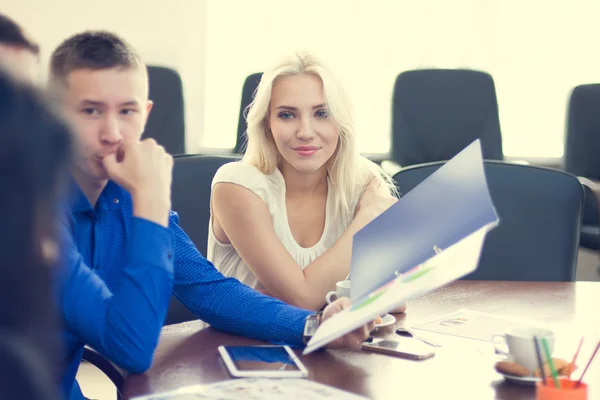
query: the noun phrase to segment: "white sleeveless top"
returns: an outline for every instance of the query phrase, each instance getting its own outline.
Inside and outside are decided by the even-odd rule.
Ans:
[[[271,215],[275,232],[280,241],[298,264],[304,268],[316,259],[334,244],[344,232],[352,220],[353,212],[346,215],[339,215],[334,218],[334,207],[333,190],[329,185],[326,203],[326,215],[323,233],[318,243],[307,249],[297,244],[290,229],[288,221],[285,198],[286,187],[284,179],[280,171],[276,168],[271,174],[266,175],[252,165],[239,161],[223,165],[217,172],[212,182],[212,187],[220,182],[237,184],[250,190],[259,196],[266,205]],[[255,289],[260,289],[264,288],[244,262],[231,244],[220,243],[214,235],[211,212],[208,238],[207,257],[223,275],[236,278],[243,283]],[[353,199],[351,210],[354,209],[360,199]]]

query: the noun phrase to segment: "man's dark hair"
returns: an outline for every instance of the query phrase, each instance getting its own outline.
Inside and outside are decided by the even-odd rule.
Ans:
[[[145,68],[140,56],[131,45],[115,34],[104,31],[88,31],[73,36],[63,41],[53,53],[51,57],[50,68],[52,79],[59,79],[64,80],[73,71],[79,69],[85,69],[100,70],[118,67],[131,68]]]
[[[28,50],[37,55],[39,55],[40,50],[39,45],[33,42],[19,25],[12,19],[0,13],[0,44]]]

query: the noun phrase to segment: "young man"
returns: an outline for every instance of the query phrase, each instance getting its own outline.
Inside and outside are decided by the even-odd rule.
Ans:
[[[6,69],[15,78],[32,83],[36,82],[39,78],[39,46],[33,42],[19,25],[7,16],[0,14],[0,67]]]
[[[73,127],[79,150],[72,173],[74,181],[74,195],[69,212],[68,275],[62,300],[67,330],[70,370],[64,381],[65,388],[72,384],[84,344],[89,344],[128,371],[141,372],[148,368],[169,303],[168,276],[172,267],[174,274],[174,295],[200,318],[219,330],[268,341],[279,341],[301,346],[305,326],[313,313],[290,306],[248,288],[235,279],[223,277],[198,251],[179,226],[176,214],[168,212],[171,161],[153,141],[139,141],[152,105],[148,98],[148,80],[145,66],[135,51],[119,37],[106,32],[86,32],[69,38],[56,49],[51,58],[51,87],[58,95],[62,110]],[[374,327],[370,323],[331,344],[336,347],[358,347]],[[349,305],[348,299],[341,299],[328,307],[322,315],[324,320]],[[101,294],[120,312],[108,314],[97,297]],[[76,385],[72,397],[81,396]]]

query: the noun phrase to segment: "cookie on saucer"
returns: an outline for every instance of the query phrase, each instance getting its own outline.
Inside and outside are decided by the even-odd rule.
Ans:
[[[531,375],[531,372],[525,367],[517,363],[509,361],[500,361],[495,364],[495,369],[499,372],[520,377],[526,377]]]

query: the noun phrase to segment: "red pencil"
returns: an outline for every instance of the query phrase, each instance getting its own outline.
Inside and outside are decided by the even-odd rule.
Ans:
[[[575,365],[576,360],[581,349],[583,341],[583,336],[580,340],[578,347],[570,364],[569,372],[568,376],[568,380],[570,380],[572,372],[573,372]]]
[[[599,341],[593,353],[584,370],[580,378],[577,383],[576,382],[575,388],[578,388],[581,383],[583,378],[591,363],[594,358],[600,347],[600,341]]]

